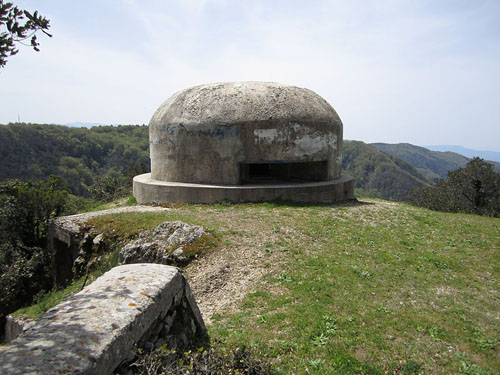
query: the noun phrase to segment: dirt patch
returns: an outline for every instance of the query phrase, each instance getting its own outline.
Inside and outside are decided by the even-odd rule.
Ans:
[[[226,308],[243,297],[256,286],[258,282],[263,276],[272,271],[264,265],[269,261],[259,248],[244,246],[223,247],[220,251],[211,253],[191,263],[184,271],[206,324],[210,324],[212,315]]]

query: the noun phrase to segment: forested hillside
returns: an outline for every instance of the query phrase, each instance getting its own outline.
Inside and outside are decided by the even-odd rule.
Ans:
[[[150,166],[149,159],[148,128],[144,126],[105,126],[88,128],[73,128],[57,125],[13,123],[0,126],[0,181],[14,178],[24,180],[38,180],[53,174],[61,176],[66,181],[71,192],[76,195],[83,196],[89,196],[89,190],[101,179],[105,177],[121,183],[131,182],[132,176],[148,171]]]
[[[379,143],[371,143],[372,146],[385,153],[405,160],[411,164],[425,177],[429,180],[434,181],[438,179],[443,179],[447,177],[448,172],[464,167],[471,160],[460,154],[453,152],[446,152],[432,151],[426,148],[406,143],[393,144]],[[494,165],[496,171],[500,173],[500,163],[487,161]]]
[[[378,197],[391,200],[404,201],[408,200],[410,192],[431,182],[423,176],[409,163],[397,157],[388,155],[378,150],[373,146],[360,141],[349,141],[344,141],[343,160],[343,167],[344,173],[352,175],[355,180],[355,187],[360,194]]]

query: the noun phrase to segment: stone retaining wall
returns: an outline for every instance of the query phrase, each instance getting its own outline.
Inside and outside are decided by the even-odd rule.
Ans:
[[[85,223],[92,218],[99,216],[106,215],[126,213],[151,212],[161,212],[169,210],[161,207],[139,206],[122,207],[111,209],[67,216],[62,216],[55,218],[49,222],[48,235],[48,241],[49,249],[54,255],[54,281],[56,285],[64,285],[74,278],[73,269],[75,261],[83,251],[83,253],[89,250],[88,248],[96,245],[97,233],[91,234],[83,228]]]
[[[168,348],[173,348],[186,345],[206,336],[206,329],[200,313],[188,284],[178,268],[156,264],[134,264],[115,267],[78,293],[45,313],[36,323],[8,345],[0,347],[0,373],[5,375],[24,374],[110,374],[123,363],[129,361],[134,357],[137,347],[149,349],[167,344]]]

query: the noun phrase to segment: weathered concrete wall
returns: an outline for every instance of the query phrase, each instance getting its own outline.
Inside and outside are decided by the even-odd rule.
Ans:
[[[188,203],[205,203],[210,204],[226,200],[236,203],[245,202],[288,201],[300,203],[307,203],[311,202],[328,204],[343,201],[354,198],[353,189],[353,179],[349,176],[343,176],[337,180],[313,183],[269,185],[245,185],[241,186],[215,185],[167,182],[150,179],[152,175],[148,173],[134,177],[133,183],[134,195],[139,203],[183,202]]]
[[[307,89],[267,82],[236,82],[197,86],[184,90],[174,95],[159,107],[150,121],[150,145],[152,178],[161,181],[208,184],[224,184],[235,185],[240,183],[239,163],[286,161],[293,162],[327,161],[327,180],[339,179],[341,171],[342,123],[336,112],[322,97]]]
[[[8,345],[0,347],[0,373],[5,375],[22,374],[89,374],[104,375],[111,374],[120,364],[133,358],[137,347],[144,347],[148,349],[166,344],[171,348],[188,344],[189,342],[205,335],[205,326],[188,284],[178,269],[174,267],[155,264],[135,264],[115,267],[77,294],[48,311],[36,323]]]

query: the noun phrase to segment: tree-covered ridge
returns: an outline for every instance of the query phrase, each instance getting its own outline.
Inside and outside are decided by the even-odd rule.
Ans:
[[[61,176],[73,194],[81,196],[91,196],[100,200],[106,200],[106,188],[113,190],[116,186],[131,185],[132,176],[149,171],[150,165],[149,157],[148,128],[144,126],[104,126],[88,128],[73,128],[57,125],[23,124],[17,123],[0,126],[0,181],[11,178],[23,180],[39,180],[53,174]],[[416,169],[407,162],[397,157],[391,157],[362,142],[356,141],[344,141],[344,173],[354,175],[356,188],[363,193],[394,200],[407,200],[411,190],[430,182],[420,175]]]
[[[362,194],[366,194],[391,200],[404,201],[408,200],[410,192],[417,188],[421,187],[430,183],[430,181],[420,174],[411,164],[400,158],[388,155],[378,150],[374,147],[361,141],[349,141],[345,140],[343,146],[343,167],[344,173],[354,176],[355,188]]]
[[[137,174],[147,172],[150,168],[149,156],[148,127],[135,125],[94,127],[90,129],[84,128],[73,128],[57,125],[39,124],[11,123],[0,127],[0,181],[15,178],[23,180],[39,180],[51,175],[59,175],[67,182],[70,190],[74,195],[89,196],[91,188],[96,183],[98,179],[106,177],[130,184],[133,176]]]
[[[16,124],[0,125],[0,181],[12,178],[37,181],[52,175],[59,175],[66,182],[71,193],[104,201],[114,199],[126,189],[130,190],[132,177],[138,174],[148,172],[150,168],[148,127],[135,125],[113,126],[101,126],[89,128],[74,128],[58,125],[14,123]],[[469,159],[455,153],[430,151],[424,148],[408,144],[387,145],[379,143],[371,145],[358,141],[345,140],[343,144],[343,173],[351,175],[355,178],[355,187],[358,193],[390,200],[407,201],[411,191],[422,186],[434,184],[438,178],[446,178],[447,172],[465,166]]]
[[[375,147],[380,151],[385,153],[405,160],[411,164],[427,179],[433,181],[446,178],[449,171],[455,170],[459,168],[465,167],[470,160],[469,158],[460,154],[453,152],[448,152],[432,151],[426,148],[406,143],[391,144],[381,143],[372,143],[371,145]],[[492,164],[497,172],[500,172],[500,163],[497,162],[487,161]]]

